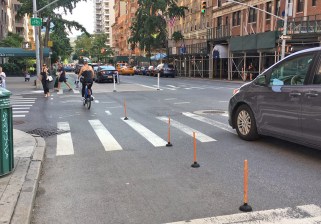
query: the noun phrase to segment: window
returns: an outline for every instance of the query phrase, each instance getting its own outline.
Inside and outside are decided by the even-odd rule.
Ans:
[[[312,6],[316,6],[316,1],[318,0],[312,0]]]
[[[232,25],[235,26],[239,26],[240,25],[241,17],[241,11],[238,11],[233,13],[233,18]]]
[[[276,0],[275,8],[274,13],[276,15],[280,16],[280,0]]]
[[[225,26],[228,27],[229,25],[229,20],[228,15],[225,19]]]
[[[222,25],[222,17],[218,17],[217,20],[217,27],[221,27]]]
[[[216,1],[218,2],[218,7],[221,7],[222,5],[221,0]]]
[[[303,12],[304,6],[304,0],[298,0],[297,3],[297,12]]]
[[[252,8],[249,9],[249,14],[248,21],[249,23],[256,22],[256,9]],[[258,6],[254,6],[255,8]]]
[[[273,68],[272,71],[270,81],[270,85],[273,86],[294,85],[303,85],[306,76],[310,66],[312,63],[314,54],[310,54],[306,55],[290,59]]]
[[[266,5],[266,11],[270,13],[272,13],[272,2],[267,2]],[[271,17],[271,15],[270,14],[266,14],[266,19],[270,19]]]

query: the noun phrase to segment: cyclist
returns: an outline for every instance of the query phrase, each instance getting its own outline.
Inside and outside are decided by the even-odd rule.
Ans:
[[[82,100],[85,100],[84,95],[85,97],[85,88],[86,84],[88,85],[88,89],[91,94],[90,94],[93,100],[92,89],[91,89],[93,82],[94,76],[94,72],[93,68],[89,65],[88,66],[88,62],[85,58],[84,62],[84,66],[80,69],[78,76],[79,79],[82,80]],[[79,77],[83,77],[82,79]]]

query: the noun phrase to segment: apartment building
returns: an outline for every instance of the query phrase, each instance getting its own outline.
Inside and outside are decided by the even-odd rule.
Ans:
[[[242,4],[231,2],[227,0],[207,0],[205,13],[201,13],[201,1],[180,0],[179,4],[187,6],[189,8],[185,18],[175,22],[173,26],[169,27],[170,35],[175,31],[181,31],[185,38],[184,42],[170,42],[170,56],[174,61],[182,76],[196,76],[212,78],[238,79],[250,63],[254,64],[257,75],[264,69],[280,59],[283,26],[283,22],[285,14],[285,0],[237,0]],[[321,38],[321,1],[313,0],[289,0],[289,5],[288,22],[287,27],[286,54],[309,47],[320,46]]]
[[[114,10],[115,12],[115,22],[112,26],[113,38],[112,36],[113,41],[112,45],[114,49],[116,55],[123,56],[137,56],[141,54],[138,48],[132,49],[128,41],[131,35],[131,31],[130,28],[132,24],[133,19],[135,18],[135,14],[138,8],[138,0],[115,0]]]
[[[94,24],[94,33],[103,33],[107,34],[107,45],[112,46],[112,30],[111,26],[115,21],[114,4],[114,0],[95,0],[94,3],[94,13],[95,17]]]

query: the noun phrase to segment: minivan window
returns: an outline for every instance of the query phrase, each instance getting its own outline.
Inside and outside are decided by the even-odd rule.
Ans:
[[[272,86],[293,85],[303,85],[306,76],[310,66],[311,65],[313,60],[314,54],[308,54],[303,56],[292,58],[283,62],[282,62],[273,68],[272,71],[270,79],[270,85]]]
[[[317,84],[320,85],[321,83],[321,60],[319,64],[319,69],[316,71],[318,71],[317,74],[314,75],[313,84]]]

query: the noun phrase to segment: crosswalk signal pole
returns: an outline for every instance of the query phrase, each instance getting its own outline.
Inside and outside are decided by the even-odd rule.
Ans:
[[[37,81],[40,77],[40,56],[39,47],[40,49],[39,42],[39,36],[38,31],[39,33],[39,27],[37,26],[34,27],[35,33],[35,41],[36,61],[36,72],[37,74],[36,87],[38,87],[37,82]],[[33,0],[33,18],[37,18],[37,5],[36,0]]]

